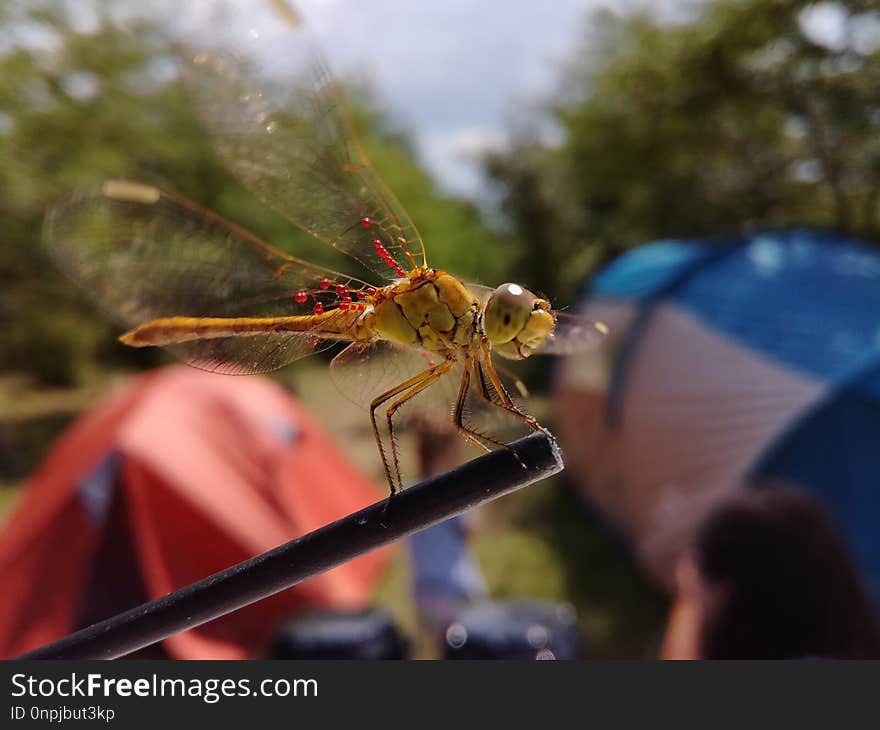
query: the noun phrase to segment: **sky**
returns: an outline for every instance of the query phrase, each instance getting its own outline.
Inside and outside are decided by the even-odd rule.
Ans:
[[[412,139],[420,160],[445,191],[480,201],[486,199],[486,183],[478,160],[486,150],[504,145],[515,120],[539,119],[540,104],[552,96],[561,76],[561,68],[584,42],[586,24],[592,13],[602,8],[620,13],[649,7],[654,16],[669,23],[690,19],[706,0],[557,0],[542,3],[531,0],[444,0],[437,2],[422,0],[200,0],[186,4],[175,0],[147,0],[106,6],[124,13],[159,15],[184,41],[199,36],[214,43],[220,37],[234,45],[247,42],[283,73],[285,60],[295,51],[290,31],[272,5],[281,1],[295,8],[317,40],[336,76],[368,82],[389,119]],[[831,47],[880,43],[880,14],[872,15],[874,22],[855,25],[862,35],[854,38],[841,5],[827,0],[810,6],[802,15],[802,31],[813,39]],[[84,0],[59,0],[74,4],[85,31],[90,21]],[[42,41],[39,32],[30,37],[31,44]]]
[[[359,73],[371,79],[392,118],[412,134],[421,159],[446,189],[470,197],[478,196],[482,182],[477,158],[484,149],[503,143],[508,123],[522,105],[534,105],[554,87],[560,63],[569,57],[589,9],[602,6],[620,8],[624,3],[619,0],[556,0],[550,4],[522,0],[483,2],[448,0],[441,2],[410,2],[400,0],[360,3],[347,0],[300,0],[301,12],[312,24],[332,64],[342,73]]]
[[[479,200],[485,187],[478,160],[481,152],[503,143],[512,121],[525,108],[533,108],[551,93],[560,75],[560,65],[571,56],[590,11],[607,8],[618,11],[639,7],[640,0],[556,0],[545,3],[523,0],[421,2],[417,0],[298,0],[292,2],[316,37],[336,76],[367,79],[393,123],[408,133],[422,162],[445,191]],[[227,0],[232,10],[225,24],[259,27],[265,53],[284,55],[285,29],[271,9],[271,1]],[[649,5],[660,18],[682,19],[698,0],[656,0]],[[192,3],[192,15],[181,27],[217,28],[217,19],[203,15],[211,4]],[[263,29],[274,27],[274,33],[263,33]],[[242,28],[229,28],[230,33],[239,33]]]

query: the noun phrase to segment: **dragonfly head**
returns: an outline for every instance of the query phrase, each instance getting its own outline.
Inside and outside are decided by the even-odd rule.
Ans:
[[[515,283],[505,283],[495,289],[486,302],[483,319],[483,326],[486,335],[499,354],[510,359],[522,359],[529,356],[535,349],[541,345],[552,332],[555,324],[555,319],[550,310],[550,303]]]

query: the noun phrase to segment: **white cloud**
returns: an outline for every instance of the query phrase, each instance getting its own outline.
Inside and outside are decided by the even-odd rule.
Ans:
[[[804,36],[814,43],[836,51],[844,50],[847,45],[848,36],[847,29],[848,13],[844,6],[836,2],[819,2],[804,9],[800,14],[798,20],[800,29]]]
[[[497,127],[455,126],[448,130],[426,131],[417,136],[417,147],[421,161],[435,176],[442,189],[451,193],[475,199],[480,198],[484,184],[481,168],[481,160],[486,153],[504,146],[506,139],[502,129]]]
[[[877,51],[880,47],[880,11],[874,11],[869,13],[865,13],[853,19],[852,38],[852,44],[855,51],[860,54],[867,56]]]

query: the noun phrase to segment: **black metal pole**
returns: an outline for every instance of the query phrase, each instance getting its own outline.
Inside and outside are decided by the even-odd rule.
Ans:
[[[543,434],[534,434],[511,444],[510,449],[497,450],[407,489],[395,496],[388,510],[384,500],[278,547],[155,600],[100,622],[18,657],[22,659],[111,659],[120,657],[253,603],[388,543],[447,519],[479,504],[509,493],[562,470],[563,464],[555,441]]]

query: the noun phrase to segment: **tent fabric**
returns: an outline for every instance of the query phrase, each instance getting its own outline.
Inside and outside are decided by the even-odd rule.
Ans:
[[[807,230],[792,230],[701,243],[665,241],[649,244],[621,258],[594,279],[591,292],[595,297],[644,301],[674,282],[678,284],[664,293],[666,299],[692,314],[710,328],[793,369],[807,372],[826,381],[836,381],[860,367],[863,359],[876,357],[880,343],[880,255],[863,243],[831,233]]]
[[[586,315],[606,322],[612,332],[604,349],[570,358],[557,372],[558,426],[569,469],[609,517],[629,536],[648,568],[662,581],[670,581],[674,561],[702,516],[725,496],[749,480],[768,477],[795,482],[812,492],[827,506],[842,527],[865,574],[880,597],[880,542],[876,528],[880,495],[875,483],[880,389],[880,255],[859,241],[821,231],[798,230],[761,233],[739,238],[654,242],[624,255],[593,278],[584,307]]]
[[[380,499],[384,493],[350,465],[318,424],[282,387],[265,378],[234,378],[176,366],[142,375],[78,420],[59,440],[27,484],[24,497],[0,534],[0,574],[5,596],[0,605],[0,656],[14,656],[144,600],[151,600],[289,540]],[[374,552],[232,614],[164,641],[164,650],[175,658],[246,658],[260,656],[279,620],[307,608],[359,609],[366,605],[388,556],[385,550]]]
[[[822,385],[809,377],[793,375],[701,326],[690,314],[666,305],[657,308],[651,325],[640,340],[627,373],[617,420],[610,427],[605,417],[607,392],[583,387],[578,373],[601,368],[588,363],[600,354],[587,353],[568,359],[562,366],[557,421],[568,471],[583,477],[592,500],[631,538],[635,551],[651,572],[665,581],[670,579],[673,562],[688,539],[692,525],[745,478],[751,465],[791,418],[822,395]],[[604,316],[613,332],[618,331],[607,309],[589,308],[590,317]]]
[[[852,549],[866,572],[876,595],[880,599],[880,540],[877,533],[880,520],[880,490],[876,483],[876,477],[880,472],[880,407],[880,403],[873,396],[880,387],[880,364],[875,364],[850,382],[833,389],[819,402],[799,416],[786,431],[769,446],[751,471],[754,478],[787,480],[805,485],[828,506],[841,523],[846,526]]]

